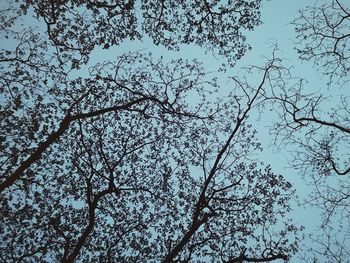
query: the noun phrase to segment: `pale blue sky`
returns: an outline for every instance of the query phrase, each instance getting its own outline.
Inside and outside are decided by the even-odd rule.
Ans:
[[[280,56],[285,59],[286,64],[293,67],[293,73],[301,77],[305,77],[309,82],[306,88],[312,90],[317,90],[322,88],[326,88],[326,80],[313,68],[311,63],[301,63],[297,58],[293,43],[295,37],[293,26],[289,23],[298,15],[297,11],[307,5],[311,5],[315,2],[312,0],[273,0],[265,2],[262,11],[262,18],[263,24],[251,32],[248,32],[248,38],[247,42],[250,43],[253,49],[244,56],[242,60],[238,62],[236,68],[228,71],[227,74],[236,74],[240,66],[251,65],[261,65],[264,61],[264,56],[270,57],[271,51],[271,47],[268,43],[269,40],[273,39],[277,42],[280,49]],[[125,52],[143,49],[147,52],[151,52],[156,56],[163,56],[167,58],[176,57],[187,58],[191,59],[196,58],[205,63],[205,65],[208,71],[216,71],[221,64],[222,58],[216,57],[209,53],[207,54],[200,48],[192,46],[186,46],[182,47],[180,52],[169,52],[165,47],[155,47],[149,39],[145,39],[141,41],[126,42],[117,47],[112,48],[108,51],[99,49],[92,54],[91,64],[105,60],[112,59]],[[287,150],[276,152],[270,145],[272,139],[268,131],[268,123],[273,121],[274,115],[265,115],[259,122],[254,115],[250,121],[255,122],[254,126],[259,132],[259,137],[263,144],[265,149],[260,159],[271,165],[273,171],[283,175],[291,181],[296,189],[298,194],[301,198],[306,197],[311,190],[310,188],[296,171],[288,168],[288,162],[290,159],[290,154]],[[317,227],[320,223],[320,212],[316,209],[298,207],[294,204],[294,211],[293,216],[297,223],[306,225],[306,233],[314,233]],[[346,92],[350,96],[350,91],[335,89],[335,93],[340,92]],[[299,262],[297,258],[292,262]],[[223,79],[228,76],[222,75]]]

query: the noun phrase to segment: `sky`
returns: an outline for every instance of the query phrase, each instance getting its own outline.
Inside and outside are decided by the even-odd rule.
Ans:
[[[263,24],[252,31],[247,33],[248,38],[247,42],[252,46],[252,50],[245,55],[237,64],[235,68],[229,70],[226,74],[236,74],[241,66],[252,65],[261,65],[271,53],[271,42],[272,40],[278,44],[280,50],[279,55],[284,58],[286,64],[293,67],[293,74],[307,78],[308,82],[307,88],[311,91],[326,87],[326,81],[317,70],[313,68],[312,64],[307,62],[301,63],[298,59],[294,47],[295,34],[293,26],[289,23],[298,16],[298,10],[303,8],[308,4],[313,4],[314,0],[271,0],[264,3],[262,11],[262,18]],[[264,150],[262,154],[259,158],[271,165],[274,172],[279,173],[286,177],[291,182],[292,182],[300,201],[307,197],[311,190],[304,178],[288,166],[291,159],[289,149],[282,149],[278,152],[271,144],[272,138],[269,132],[269,127],[272,123],[274,115],[266,115],[260,119],[255,116],[251,116],[251,121],[254,122],[254,127],[258,130],[259,138],[263,144]],[[156,56],[163,56],[167,58],[187,58],[191,59],[195,58],[203,62],[208,71],[216,71],[221,64],[222,58],[206,53],[200,48],[192,46],[183,46],[180,52],[170,52],[163,47],[155,47],[149,39],[145,39],[141,42],[134,41],[122,43],[120,46],[113,48],[108,51],[100,49],[94,52],[91,59],[92,62],[101,62],[104,60],[112,59],[119,54],[130,51],[144,50],[147,52],[151,52]],[[293,210],[292,215],[297,224],[304,224],[306,234],[316,234],[317,228],[320,224],[320,210],[306,206],[298,206],[296,201],[292,199],[293,203]],[[350,95],[349,91],[339,89],[334,92],[345,92]],[[312,245],[312,243],[306,238],[306,245]],[[292,262],[298,262],[297,258]],[[221,83],[226,83],[224,79]],[[227,77],[222,75],[223,78]]]

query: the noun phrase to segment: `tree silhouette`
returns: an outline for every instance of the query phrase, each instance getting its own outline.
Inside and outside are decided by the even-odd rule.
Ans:
[[[117,45],[124,39],[140,38],[143,30],[151,36],[156,44],[161,44],[169,48],[176,48],[181,44],[195,43],[200,46],[205,45],[207,51],[216,48],[232,62],[243,55],[248,46],[245,43],[245,37],[241,34],[241,29],[251,29],[260,23],[259,16],[260,1],[237,1],[221,6],[220,3],[209,4],[205,1],[197,3],[189,8],[193,1],[185,2],[180,5],[165,6],[164,0],[162,6],[157,2],[142,2],[140,7],[132,1],[116,4],[106,2],[46,1],[25,1],[24,3],[12,6],[2,12],[1,20],[5,22],[2,31],[4,38],[13,39],[17,46],[14,51],[8,50],[3,51],[0,58],[2,64],[3,76],[2,80],[4,87],[14,92],[5,93],[7,105],[3,111],[10,115],[23,110],[23,104],[30,108],[33,115],[40,116],[48,111],[39,112],[41,107],[54,109],[51,115],[60,113],[61,118],[53,121],[62,125],[57,129],[45,134],[48,138],[38,146],[36,150],[31,149],[26,151],[33,152],[25,161],[21,160],[16,170],[1,187],[1,191],[13,183],[39,156],[42,152],[64,132],[71,121],[82,116],[70,116],[70,109],[86,96],[86,92],[81,94],[77,92],[72,101],[50,102],[57,105],[48,105],[47,92],[51,93],[55,97],[62,91],[61,83],[65,86],[70,81],[66,78],[70,68],[78,68],[88,62],[89,55],[94,48],[101,45],[105,47]],[[23,30],[17,28],[16,20],[21,21],[28,12],[33,12],[38,18],[42,18],[46,27],[47,35],[42,35],[40,29],[33,29],[23,25]],[[140,25],[136,25],[135,9],[142,9],[144,21]],[[33,137],[32,133],[38,129],[36,122],[43,123],[48,121],[21,120],[35,124],[27,136]],[[158,11],[160,16],[157,23],[150,22],[156,18],[149,13]],[[213,38],[203,34],[201,30],[192,31],[198,27],[205,28],[205,34],[213,34]],[[114,107],[128,107],[139,101],[128,101],[131,105],[114,105]],[[183,17],[187,17],[193,22],[184,22]],[[20,122],[16,120],[7,125],[11,126]],[[166,32],[171,32],[171,36],[165,37]],[[94,111],[97,115],[105,111]],[[74,95],[59,94],[61,97]],[[13,118],[17,119],[19,114],[14,114]],[[73,12],[73,7],[79,10]],[[73,81],[72,85],[79,85]],[[204,3],[206,8],[201,8]],[[17,166],[13,162],[12,167]],[[142,32],[138,30],[141,26]]]
[[[347,1],[337,0],[333,0],[328,3],[322,4],[315,3],[313,6],[309,6],[300,12],[300,16],[293,21],[297,35],[298,42],[296,47],[299,55],[302,60],[313,61],[321,70],[324,74],[329,75],[330,81],[339,81],[345,84],[348,80],[349,62],[349,42],[350,34],[349,30],[350,18],[350,9]]]
[[[250,84],[244,79],[232,78],[232,91],[224,97],[219,97],[215,90],[219,88],[217,82],[197,61],[154,59],[152,55],[139,52],[124,54],[113,60],[94,65],[89,64],[90,55],[98,46],[107,49],[120,44],[124,40],[140,39],[144,33],[152,38],[155,44],[177,50],[183,44],[194,44],[226,56],[229,64],[240,58],[248,48],[241,30],[252,29],[260,23],[260,1],[194,1],[167,2],[163,1],[24,1],[10,4],[0,15],[2,38],[10,40],[11,47],[1,50],[0,58],[1,104],[1,196],[0,259],[5,262],[48,262],[52,261],[71,262],[184,262],[193,261],[230,262],[268,262],[280,259],[287,261],[297,250],[298,228],[285,218],[290,208],[288,202],[293,193],[291,184],[254,158],[252,154],[261,152],[261,145],[255,138],[255,130],[248,121],[249,114],[264,102],[264,90],[282,79],[286,69],[279,65],[280,60],[274,56],[264,66],[250,68],[262,76],[259,85]],[[33,15],[41,23],[37,29],[20,22]],[[88,73],[78,76],[86,65],[91,66]]]
[[[350,218],[349,187],[350,162],[348,150],[349,146],[350,132],[348,97],[344,96],[337,97],[337,103],[333,108],[329,107],[329,103],[334,97],[321,94],[305,94],[302,88],[303,84],[299,83],[297,88],[287,89],[270,97],[274,102],[280,117],[271,130],[275,135],[277,145],[290,145],[294,156],[289,164],[302,174],[313,187],[310,192],[307,202],[321,209],[322,213],[322,224],[320,232],[325,233],[319,237],[315,243],[321,246],[309,253],[320,256],[323,252],[328,258],[339,261],[349,253],[349,247],[339,241],[334,229],[336,225],[343,229]],[[345,236],[348,230],[341,230]]]
[[[306,84],[302,79],[294,86],[290,83],[274,93],[269,99],[273,100],[280,118],[271,130],[276,136],[278,144],[284,145],[288,144],[293,146],[293,158],[290,165],[295,168],[314,185],[307,202],[322,209],[322,224],[320,230],[321,234],[316,238],[312,238],[313,242],[317,244],[317,248],[312,248],[303,260],[310,260],[310,255],[315,257],[316,262],[330,261],[339,262],[347,258],[350,250],[347,244],[349,239],[347,225],[350,217],[349,208],[350,201],[349,184],[350,165],[349,152],[350,118],[349,98],[345,89],[348,83],[349,29],[349,5],[345,1],[336,0],[323,4],[316,3],[302,10],[299,17],[293,21],[298,39],[296,46],[299,55],[302,60],[313,62],[329,79],[324,91],[320,86],[318,92],[312,93],[305,91]],[[335,234],[337,229],[342,232],[343,236]],[[331,89],[338,89],[339,96]]]
[[[145,34],[150,37],[156,45],[163,45],[170,49],[178,50],[180,44],[195,44],[204,48],[209,51],[217,51],[226,57],[231,64],[235,59],[239,59],[249,47],[245,42],[245,37],[242,32],[245,29],[251,30],[261,23],[260,14],[261,0],[256,1],[230,0],[226,2],[194,1],[168,2],[163,0],[143,1],[126,0],[122,1],[78,1],[74,0],[54,1],[35,1],[29,0],[23,2],[20,6],[22,14],[32,10],[36,16],[44,20],[47,33],[50,39],[61,53],[67,51],[76,53],[76,57],[71,61],[73,67],[79,67],[79,63],[87,60],[91,51],[98,46],[106,48],[120,44],[122,41],[140,39]]]

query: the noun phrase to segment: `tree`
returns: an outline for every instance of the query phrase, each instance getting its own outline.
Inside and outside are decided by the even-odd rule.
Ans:
[[[299,150],[295,150],[295,159],[294,166],[305,173],[317,173],[317,177],[336,175],[340,177],[346,177],[350,172],[350,161],[348,153],[350,128],[349,117],[350,109],[347,95],[345,91],[338,97],[333,96],[326,91],[322,93],[307,94],[303,89],[305,83],[301,81],[296,88],[286,89],[280,93],[273,96],[281,107],[280,120],[273,129],[278,137],[298,145]],[[297,36],[300,40],[298,44],[298,51],[301,55],[301,59],[312,60],[316,63],[323,63],[322,67],[328,70],[324,73],[329,75],[331,79],[337,78],[342,84],[347,82],[347,58],[349,50],[347,29],[346,25],[349,21],[348,6],[340,1],[336,0],[329,4],[315,5],[300,12],[300,17],[293,22],[296,27]],[[341,201],[348,195],[343,191],[348,188],[344,185],[335,191],[341,196],[338,201],[332,197],[330,203],[341,205]],[[336,105],[331,107],[327,105],[336,100]],[[325,209],[330,212],[335,209]],[[329,191],[334,193],[335,189]],[[349,180],[345,179],[344,184]]]
[[[349,184],[350,166],[349,150],[350,120],[349,98],[345,89],[348,79],[349,34],[348,29],[350,15],[348,3],[336,0],[328,3],[310,6],[301,11],[299,17],[293,21],[298,38],[297,49],[301,59],[312,62],[321,69],[323,73],[330,78],[324,90],[321,86],[319,91],[311,94],[305,91],[306,81],[300,80],[294,87],[291,83],[275,93],[268,99],[274,100],[280,119],[271,130],[276,136],[276,142],[282,145],[291,144],[293,151],[293,158],[290,165],[295,168],[314,185],[307,202],[320,208],[322,212],[322,224],[320,228],[321,235],[317,237],[317,247],[312,248],[309,255],[316,255],[316,259],[327,262],[341,262],[341,260],[347,259],[350,249],[348,245],[348,229],[344,226],[348,225],[350,214]],[[344,236],[336,235],[338,229]],[[340,95],[336,95],[335,89],[339,89]]]
[[[276,66],[274,58],[262,71],[264,75],[258,88],[252,89],[248,84],[235,79],[236,84],[241,88],[246,96],[246,108],[242,108],[241,99],[236,100],[238,111],[235,124],[229,133],[228,139],[219,147],[212,163],[208,165],[205,154],[201,154],[204,175],[198,195],[192,209],[192,216],[189,226],[176,245],[171,247],[168,254],[163,262],[172,262],[185,246],[188,246],[188,256],[183,258],[185,262],[189,261],[197,246],[205,242],[210,248],[205,247],[199,256],[209,256],[212,261],[220,257],[223,262],[265,262],[277,259],[288,259],[288,252],[296,250],[296,244],[292,244],[286,251],[281,250],[280,244],[288,243],[285,230],[279,233],[280,239],[276,242],[270,240],[271,236],[265,237],[270,234],[269,229],[275,222],[275,216],[280,212],[284,213],[283,209],[279,211],[275,209],[271,199],[280,193],[275,187],[279,187],[285,190],[291,186],[284,182],[283,178],[273,175],[269,167],[264,170],[255,170],[257,164],[255,162],[246,166],[243,162],[235,163],[249,154],[251,144],[255,148],[260,147],[247,140],[246,146],[244,138],[246,134],[244,122],[254,103],[261,95],[265,81],[271,80],[270,71],[277,71],[278,76],[283,70]],[[247,238],[251,238],[260,245],[252,249],[240,246],[239,241],[246,245]],[[235,222],[234,230],[225,228],[231,221]],[[248,207],[251,207],[249,212],[241,218],[240,213]],[[295,226],[290,225],[286,227],[290,231],[296,231]],[[205,233],[196,233],[203,224]],[[242,148],[236,152],[235,146],[240,142]],[[285,203],[286,199],[282,198],[277,203],[281,204]],[[262,223],[262,227],[256,233],[256,227]],[[243,190],[243,198],[236,195]],[[258,212],[262,212],[262,217],[256,217]],[[253,254],[253,256],[246,255],[246,251]],[[231,235],[235,236],[239,233],[237,238],[232,239]],[[253,89],[253,94],[248,94]],[[196,234],[200,238],[195,238]],[[259,206],[254,208],[255,204]],[[237,250],[241,252],[237,254]]]
[[[168,5],[163,1],[143,2],[138,5],[132,1],[125,3],[92,2],[60,1],[26,1],[18,6],[11,6],[3,12],[1,20],[5,22],[2,30],[4,37],[18,42],[16,51],[4,50],[1,55],[3,78],[3,86],[12,91],[4,94],[5,102],[9,104],[3,111],[16,119],[7,124],[7,130],[12,130],[12,124],[24,122],[41,123],[54,122],[62,124],[55,130],[48,131],[48,126],[43,128],[48,139],[40,144],[35,151],[31,149],[26,150],[33,153],[25,159],[11,164],[11,168],[18,167],[15,171],[9,171],[5,173],[6,180],[0,187],[1,191],[12,184],[23,171],[34,162],[43,151],[57,139],[75,117],[67,117],[70,108],[75,106],[80,95],[82,100],[85,93],[78,95],[54,94],[62,91],[62,87],[57,87],[61,83],[68,83],[67,74],[72,69],[76,69],[88,62],[89,55],[94,48],[101,45],[105,48],[115,45],[126,39],[140,38],[143,31],[154,40],[155,44],[161,44],[171,49],[176,49],[181,44],[187,44],[194,43],[200,46],[204,45],[208,51],[216,47],[221,55],[225,55],[231,64],[235,59],[240,58],[248,47],[245,43],[245,37],[241,34],[241,29],[251,29],[260,23],[259,16],[260,1],[230,1],[224,5],[217,2],[209,5],[206,1],[200,2],[183,2],[181,6]],[[38,18],[42,18],[46,27],[47,35],[42,36],[39,30],[24,27],[24,32],[16,27],[16,21],[29,12],[33,12]],[[24,103],[28,108],[31,104],[31,114],[35,114],[37,120],[43,113],[47,115],[41,117],[44,121],[17,120],[18,116],[10,115],[22,110]],[[56,96],[73,96],[73,101],[52,101],[48,106],[48,99],[42,100],[47,92],[52,93],[54,100]],[[141,9],[142,13],[141,24],[137,24],[136,10]],[[49,113],[45,111],[38,113],[41,107],[55,109]],[[39,128],[35,124],[27,136],[33,137],[32,132]],[[10,143],[16,144],[21,143],[17,140]],[[16,153],[12,161],[19,158]],[[64,105],[63,109],[57,109],[60,105]],[[23,146],[21,152],[29,147]],[[184,21],[181,17],[185,17],[189,21]],[[61,116],[52,116],[57,113]],[[78,11],[72,12],[73,8]],[[32,104],[37,101],[37,105]]]
[[[346,84],[348,80],[349,64],[349,42],[350,34],[349,30],[350,16],[350,9],[347,1],[333,0],[323,4],[315,3],[315,5],[309,6],[300,12],[300,16],[293,22],[297,35],[297,50],[301,59],[308,61],[313,61],[315,65],[321,69],[323,73],[329,76],[331,83],[332,80],[339,81]]]
[[[42,18],[46,26],[47,33],[50,39],[58,48],[60,53],[67,51],[77,53],[80,57],[72,61],[72,67],[78,67],[81,60],[86,61],[91,51],[97,46],[108,48],[119,44],[123,41],[128,39],[132,40],[139,39],[145,34],[150,37],[156,45],[163,45],[170,49],[178,50],[181,44],[195,44],[211,51],[217,51],[232,63],[243,55],[249,47],[245,42],[245,37],[242,32],[245,29],[251,30],[261,23],[260,14],[261,0],[256,1],[230,0],[226,2],[193,1],[169,2],[156,0],[150,1],[136,1],[132,0],[116,1],[111,0],[107,1],[77,1],[73,0],[55,1],[38,1],[26,0],[20,6],[23,13],[33,10],[36,16]]]
[[[175,3],[160,1],[122,2],[58,1],[24,1],[1,12],[3,38],[10,38],[16,45],[15,49],[2,50],[0,57],[2,93],[1,117],[1,166],[3,173],[0,186],[1,218],[1,260],[5,262],[31,261],[94,262],[196,261],[201,260],[232,262],[267,262],[279,259],[288,260],[297,250],[298,228],[284,218],[289,209],[288,200],[292,194],[291,184],[250,156],[262,148],[254,138],[255,132],[247,120],[250,112],[262,103],[265,86],[278,82],[285,71],[275,56],[262,67],[250,68],[263,75],[258,86],[251,85],[244,80],[234,77],[232,92],[225,97],[212,100],[207,96],[216,96],[217,83],[197,61],[153,59],[150,53],[127,53],[114,60],[91,66],[88,74],[78,77],[89,60],[90,53],[98,46],[109,48],[126,39],[140,38],[143,31],[157,43],[176,50],[182,44],[193,43],[226,55],[230,64],[242,56],[247,47],[241,32],[243,28],[251,29],[260,23],[259,16],[260,1],[209,2],[205,1]],[[23,32],[19,22],[22,16],[34,14],[46,26],[46,33],[23,25]],[[142,16],[138,18],[136,10],[141,10]]]
[[[306,252],[299,257],[305,262],[346,262],[350,256],[348,247],[349,239],[349,231],[348,224],[344,224],[340,229],[329,227],[323,229],[315,236],[311,236],[309,237],[315,245],[305,250]]]
[[[348,224],[350,217],[349,186],[350,162],[348,150],[350,141],[349,115],[350,111],[348,101],[349,97],[341,96],[340,101],[334,108],[329,107],[329,102],[333,98],[320,94],[304,94],[302,80],[297,88],[287,89],[280,93],[276,93],[268,99],[274,100],[275,107],[279,113],[280,118],[270,130],[276,135],[276,143],[282,145],[290,145],[293,153],[290,165],[306,178],[307,182],[313,185],[306,203],[320,208],[322,212],[322,224],[320,228],[321,235],[317,238],[316,244],[321,248],[315,248],[309,253],[316,255],[324,254],[329,258],[325,262],[338,260],[340,262],[349,252],[349,247],[344,243],[338,242],[340,237],[335,234],[337,228],[342,229],[341,233],[345,235],[344,240],[348,240],[346,225]],[[321,260],[320,256],[316,259]]]

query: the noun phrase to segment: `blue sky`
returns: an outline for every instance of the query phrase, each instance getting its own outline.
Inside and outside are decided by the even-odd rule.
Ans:
[[[313,68],[312,63],[302,63],[297,59],[297,55],[294,49],[295,36],[293,27],[290,23],[298,14],[298,10],[303,8],[308,4],[314,4],[313,0],[272,0],[264,3],[262,11],[262,18],[263,24],[253,31],[247,33],[248,37],[247,42],[252,46],[252,50],[245,55],[235,68],[231,69],[224,75],[217,74],[222,78],[221,82],[225,85],[227,76],[238,73],[241,66],[252,65],[260,65],[264,63],[265,57],[269,57],[271,53],[271,38],[277,43],[280,49],[279,54],[285,61],[285,65],[293,67],[293,74],[302,77],[307,78],[308,83],[305,89],[311,91],[323,89],[327,93],[326,80],[319,72]],[[294,170],[290,168],[289,162],[291,158],[288,148],[277,151],[271,144],[273,138],[269,133],[269,127],[276,116],[272,114],[266,114],[260,119],[253,115],[250,121],[254,124],[254,128],[258,130],[259,138],[262,142],[264,147],[264,151],[259,158],[272,166],[273,171],[282,174],[292,182],[299,196],[301,201],[306,198],[310,191],[312,186],[307,185],[306,181]],[[167,58],[176,57],[187,58],[191,59],[196,58],[204,63],[208,71],[216,71],[221,64],[223,58],[204,52],[201,48],[192,46],[183,46],[179,52],[169,52],[165,47],[155,47],[149,39],[143,39],[142,41],[124,42],[120,46],[112,48],[108,51],[99,49],[92,54],[91,64],[105,60],[112,59],[119,54],[130,51],[135,51],[145,49],[145,52],[152,52],[156,57],[163,56]],[[294,208],[293,217],[297,223],[302,224],[306,226],[305,233],[315,234],[320,223],[320,211],[314,208],[306,207],[298,207],[295,201],[292,208]],[[350,95],[350,91],[334,88],[331,93],[341,93]],[[296,258],[294,262],[299,262]]]

